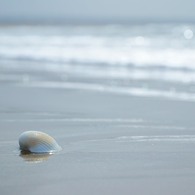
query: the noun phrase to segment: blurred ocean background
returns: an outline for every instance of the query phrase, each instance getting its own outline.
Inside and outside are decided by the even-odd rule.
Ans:
[[[153,24],[146,24],[114,25],[28,25],[0,25],[0,82],[5,84],[31,87],[64,88],[99,91],[105,93],[114,93],[118,94],[159,98],[163,98],[186,101],[195,101],[195,41],[194,36],[195,28],[194,24],[167,23]]]

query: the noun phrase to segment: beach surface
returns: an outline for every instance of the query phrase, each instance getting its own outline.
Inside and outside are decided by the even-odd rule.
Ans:
[[[195,191],[195,135],[194,131],[195,125],[194,115],[195,111],[195,102],[169,100],[161,98],[153,98],[128,96],[110,93],[104,93],[86,90],[16,86],[7,84],[1,84],[0,105],[0,193],[9,195],[34,194],[46,194],[93,195],[100,194],[104,195],[133,194],[142,195],[163,194],[192,195]],[[21,133],[28,130],[43,131],[53,136],[64,150],[54,155],[20,155],[18,143],[18,138]]]
[[[158,24],[100,25],[0,25],[0,195],[7,195],[41,195],[45,194],[52,195],[130,195],[193,195],[195,190],[195,54],[194,24],[170,23]],[[20,134],[29,130],[42,131],[54,137],[63,150],[55,154],[25,155],[20,152],[18,142]]]

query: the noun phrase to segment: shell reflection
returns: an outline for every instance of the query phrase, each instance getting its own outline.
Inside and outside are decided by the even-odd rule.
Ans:
[[[47,161],[52,154],[48,153],[39,154],[27,152],[21,151],[20,156],[21,157],[22,157],[24,161],[32,163],[40,163],[44,161]]]

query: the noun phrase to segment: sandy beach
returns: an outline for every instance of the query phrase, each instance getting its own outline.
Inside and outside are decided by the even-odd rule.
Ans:
[[[133,194],[141,195],[163,194],[192,195],[195,190],[195,158],[194,154],[195,138],[194,130],[195,124],[194,116],[195,108],[194,102],[176,101],[158,98],[149,98],[128,96],[84,90],[68,89],[58,89],[34,87],[22,87],[5,84],[1,84],[0,103],[0,165],[1,169],[0,178],[0,194],[36,194],[47,194],[92,195],[100,194],[104,195]],[[18,146],[18,137],[25,130],[34,130],[43,131],[53,136],[64,150],[54,155],[21,155]]]
[[[195,25],[177,24],[164,23],[166,24],[96,25],[10,25],[0,26],[0,195],[41,195],[45,194],[52,195],[127,195],[131,194],[140,195],[193,195],[195,190],[195,62],[194,52],[195,48],[195,40],[193,36]],[[24,154],[20,152],[18,141],[20,134],[30,130],[41,131],[52,136],[63,149],[54,155],[45,154]]]

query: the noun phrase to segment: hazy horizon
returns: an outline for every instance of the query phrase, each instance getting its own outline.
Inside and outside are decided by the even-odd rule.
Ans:
[[[96,1],[94,0],[74,0],[70,2],[65,0],[56,0],[55,2],[51,0],[36,0],[32,1],[24,0],[8,0],[6,1],[0,0],[1,5],[0,10],[0,23],[121,23],[144,22],[195,22],[195,14],[194,9],[195,3],[193,0],[181,1],[171,1],[166,0],[162,1],[149,0],[146,2],[139,0],[115,0],[114,2],[110,0],[103,1],[103,0]]]

